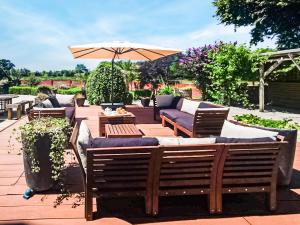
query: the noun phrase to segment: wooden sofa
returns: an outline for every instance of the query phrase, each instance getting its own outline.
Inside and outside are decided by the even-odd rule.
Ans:
[[[174,135],[178,136],[178,131],[181,131],[190,137],[208,137],[212,135],[215,136],[219,136],[221,132],[224,121],[226,120],[229,112],[229,108],[226,108],[220,105],[215,104],[208,102],[199,102],[199,107],[194,115],[180,111],[180,106],[182,98],[178,99],[176,96],[173,101],[178,103],[172,103],[171,107],[165,108],[167,107],[161,108],[157,107],[157,103],[154,99],[154,117],[156,120],[156,115],[159,114],[164,127],[168,123],[172,125],[174,130]]]
[[[209,213],[222,213],[222,194],[227,193],[240,193],[265,192],[269,194],[271,211],[276,208],[276,195],[278,160],[281,147],[287,143],[283,142],[252,143],[230,144],[216,144],[173,146],[124,147],[104,148],[86,148],[87,166],[85,171],[76,146],[79,127],[76,123],[70,140],[82,171],[85,194],[85,216],[87,220],[93,220],[93,206],[92,201],[93,197],[100,198],[110,197],[129,196],[143,197],[145,201],[145,208],[146,214],[158,215],[159,209],[159,196],[188,195],[207,195]]]

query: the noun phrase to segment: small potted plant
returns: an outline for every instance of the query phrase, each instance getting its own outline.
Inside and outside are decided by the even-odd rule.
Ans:
[[[64,165],[64,151],[69,139],[71,132],[71,127],[69,122],[65,119],[48,117],[46,118],[41,118],[31,121],[20,127],[21,139],[23,155],[25,176],[28,187],[35,191],[43,191],[51,189],[56,182],[60,179]]]

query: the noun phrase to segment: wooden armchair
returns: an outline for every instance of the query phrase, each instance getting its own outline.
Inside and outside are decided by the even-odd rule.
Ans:
[[[263,192],[269,194],[269,204],[270,210],[276,210],[276,199],[277,177],[279,157],[280,149],[285,142],[277,142],[273,143],[260,143],[238,144],[226,144],[219,164],[217,178],[218,182],[217,183],[216,198],[217,210],[218,214],[222,212],[222,194],[247,193]]]
[[[215,144],[211,145],[177,146],[162,146],[158,149],[154,174],[153,189],[153,209],[152,214],[154,215],[158,214],[159,208],[159,196],[198,195],[207,195],[209,208],[210,213],[216,213],[216,207],[215,201],[216,191],[216,180],[218,164],[221,156],[224,145],[222,144]]]
[[[80,165],[83,176],[85,195],[85,217],[88,221],[93,219],[93,198],[118,197],[143,197],[145,200],[145,204],[146,214],[151,214],[152,210],[152,192],[153,174],[155,162],[155,154],[158,148],[153,146],[133,147],[103,148],[87,148],[86,153],[87,167],[85,172],[77,148],[77,138],[79,129],[79,125],[76,123],[71,139],[71,143]]]

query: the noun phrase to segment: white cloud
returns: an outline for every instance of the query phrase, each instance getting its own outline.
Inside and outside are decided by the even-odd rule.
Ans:
[[[184,50],[190,47],[195,47],[221,40],[226,41],[237,41],[240,43],[249,43],[250,39],[250,27],[239,28],[235,33],[233,26],[229,26],[219,25],[212,23],[203,28],[185,33],[180,33],[173,35],[160,35],[156,33],[146,35],[142,32],[137,36],[129,32],[123,32],[128,25],[136,22],[136,18],[129,14],[125,13],[117,16],[103,17],[100,16],[89,24],[80,24],[78,21],[78,26],[70,26],[60,21],[41,13],[10,6],[1,2],[0,9],[1,18],[0,23],[0,27],[9,38],[0,41],[0,58],[8,58],[19,67],[25,67],[34,70],[41,70],[74,68],[77,63],[83,63],[93,69],[99,61],[97,60],[74,60],[71,54],[67,48],[69,45],[103,41],[123,40],[159,45],[167,47],[176,47]],[[274,41],[270,40],[267,40],[257,46],[261,47],[274,47]],[[142,28],[147,30],[147,27]],[[128,40],[129,36],[132,39]]]

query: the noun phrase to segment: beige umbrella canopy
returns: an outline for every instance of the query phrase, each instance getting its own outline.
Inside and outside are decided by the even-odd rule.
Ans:
[[[166,48],[155,46],[136,43],[126,42],[106,42],[102,43],[97,43],[81,45],[70,46],[69,48],[75,59],[79,58],[102,59],[117,59],[138,60],[154,60],[180,52],[182,50],[176,49]]]
[[[96,59],[111,59],[112,61],[111,95],[110,98],[112,103],[113,95],[113,86],[114,64],[115,59],[140,60],[154,60],[181,52],[181,50],[142,44],[137,43],[125,42],[104,42],[102,43],[98,43],[79,45],[70,46],[69,48],[72,54],[75,59],[83,58]]]

